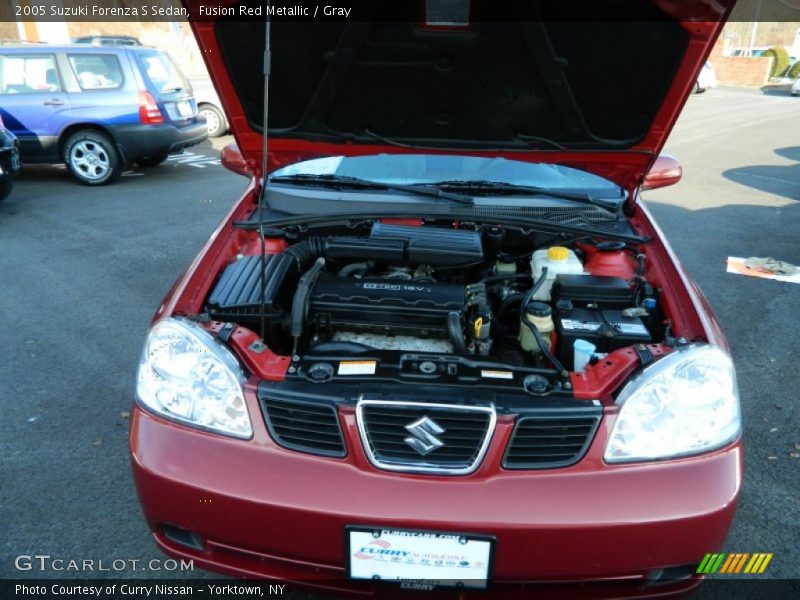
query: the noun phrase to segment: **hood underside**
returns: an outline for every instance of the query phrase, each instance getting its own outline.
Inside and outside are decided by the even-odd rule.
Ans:
[[[367,22],[348,20],[310,21],[272,19],[270,41],[272,55],[269,88],[269,170],[312,157],[421,151],[497,156],[535,162],[557,162],[594,172],[630,189],[639,184],[672,127],[732,3],[721,1],[715,21],[689,22],[670,17],[657,0],[599,0],[593,4],[593,14],[604,14],[604,22],[558,21],[543,6],[537,9],[541,20],[503,20],[476,17],[466,27],[428,28],[419,21]],[[260,173],[263,138],[263,74],[264,22],[224,18],[192,23],[240,147],[253,172]]]

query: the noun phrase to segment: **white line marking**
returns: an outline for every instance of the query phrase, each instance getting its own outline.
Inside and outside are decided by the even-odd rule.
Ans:
[[[216,166],[221,165],[221,160],[211,156],[189,152],[185,152],[181,154],[169,156],[167,160],[179,164],[185,164],[200,168],[204,168],[208,166]]]
[[[787,184],[792,185],[800,185],[800,181],[793,181],[770,176],[762,175],[755,174],[738,171],[734,169],[728,174],[760,179],[769,180],[773,181]]]

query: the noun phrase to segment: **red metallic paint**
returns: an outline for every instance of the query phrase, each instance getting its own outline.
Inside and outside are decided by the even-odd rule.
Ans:
[[[575,245],[578,246],[585,252],[584,268],[586,272],[596,276],[620,277],[626,280],[630,280],[634,277],[636,269],[636,265],[632,257],[631,253],[623,250],[615,251],[598,251],[596,247],[590,244],[579,243]]]
[[[603,400],[605,416],[586,457],[573,467],[548,471],[525,472],[501,470],[499,460],[514,423],[507,417],[501,417],[485,461],[470,477],[446,479],[419,475],[397,475],[374,470],[362,452],[351,407],[340,409],[350,454],[343,460],[304,455],[277,447],[267,434],[253,390],[259,379],[281,380],[290,359],[265,351],[260,354],[249,349],[257,334],[238,327],[231,343],[252,375],[245,394],[255,432],[252,441],[227,439],[156,418],[134,406],[130,439],[135,480],[145,515],[156,532],[163,522],[196,532],[217,544],[197,562],[211,569],[241,576],[289,577],[302,580],[341,572],[344,524],[358,523],[394,525],[400,527],[494,533],[498,538],[496,576],[507,581],[527,576],[543,580],[642,576],[650,569],[690,563],[721,546],[733,516],[742,473],[740,440],[720,451],[693,458],[636,465],[606,465],[601,456],[617,413],[612,394],[639,365],[634,352],[624,348],[572,378],[576,398]],[[632,212],[632,223],[639,232],[654,238],[647,245],[647,279],[665,290],[661,301],[675,334],[726,346],[724,337],[707,303],[683,270],[639,198]],[[244,248],[253,248],[258,236],[231,226],[253,208],[252,184],[169,293],[155,317],[199,312],[218,271]],[[158,542],[168,553],[178,557],[187,553],[156,533]],[[315,562],[330,568],[302,567],[285,561]],[[274,560],[255,560],[247,552],[275,556]],[[651,346],[654,355],[665,351],[662,346]],[[220,544],[239,549],[225,552]],[[526,555],[515,549],[532,548]]]
[[[537,471],[504,471],[499,462],[513,427],[512,417],[501,416],[483,464],[471,476],[450,478],[387,473],[373,468],[362,451],[352,406],[339,408],[349,453],[344,459],[322,458],[278,448],[267,432],[254,391],[259,379],[281,381],[290,358],[250,348],[259,336],[239,326],[229,342],[252,375],[244,392],[254,431],[252,440],[228,439],[153,416],[135,405],[131,414],[130,443],[134,477],[143,511],[160,547],[171,556],[193,558],[196,565],[232,575],[289,579],[351,596],[361,594],[385,596],[397,589],[344,581],[344,526],[350,524],[389,525],[408,528],[469,531],[497,536],[495,577],[500,581],[578,581],[617,579],[616,598],[684,592],[698,580],[645,590],[642,579],[653,569],[696,562],[721,547],[733,517],[742,475],[741,440],[710,454],[676,460],[625,465],[606,465],[602,455],[617,414],[612,395],[640,365],[634,351],[621,349],[571,379],[577,399],[602,399],[605,415],[585,458],[572,467]],[[704,340],[727,348],[724,336],[704,297],[683,269],[635,190],[658,152],[720,27],[717,22],[685,25],[693,35],[692,50],[680,67],[685,84],[673,88],[642,148],[631,153],[514,153],[513,158],[573,165],[613,179],[631,190],[630,219],[637,232],[653,238],[646,246],[646,279],[664,290],[660,300],[675,335]],[[255,232],[233,228],[233,221],[246,218],[255,204],[255,178],[169,293],[153,318],[198,313],[221,268],[240,254],[259,253],[261,244]],[[261,136],[249,130],[222,65],[210,23],[193,23],[251,173],[259,173]],[[294,140],[275,140],[269,158],[270,170],[303,157],[401,151],[394,146],[320,146]],[[206,549],[198,553],[164,538],[160,525],[168,524],[199,533],[206,541]],[[594,597],[588,584],[579,593],[572,588],[563,597]],[[284,240],[268,240],[268,253],[282,251]],[[667,349],[655,344],[650,350],[657,355]]]
[[[259,343],[261,339],[259,335],[245,327],[235,327],[228,340],[228,344],[236,353],[247,370],[257,378],[267,381],[283,381],[288,367],[291,361],[291,357],[277,355]],[[213,321],[204,326],[210,333],[217,333],[225,323]]]
[[[498,547],[497,576],[512,579],[531,572],[508,549],[524,545],[542,549],[536,578],[580,578],[641,574],[647,569],[689,563],[721,545],[733,514],[741,476],[741,442],[722,451],[695,458],[642,465],[607,466],[601,456],[616,414],[610,396],[639,365],[632,350],[620,350],[572,379],[576,398],[602,398],[607,411],[588,455],[576,466],[565,469],[524,473],[501,471],[498,459],[513,424],[502,417],[484,465],[471,477],[446,480],[430,476],[384,474],[371,467],[361,451],[352,410],[343,408],[342,418],[348,435],[349,456],[343,461],[302,455],[276,447],[267,434],[252,390],[258,379],[281,380],[289,358],[248,349],[259,336],[241,327],[232,336],[232,345],[254,377],[246,395],[256,435],[249,442],[230,440],[155,418],[134,407],[131,434],[134,472],[142,505],[152,527],[164,522],[194,531],[220,543],[255,552],[319,562],[340,568],[343,525],[351,522],[389,524],[407,527],[495,532],[504,543]],[[637,199],[631,220],[638,231],[653,238],[647,245],[647,278],[667,291],[661,301],[676,334],[725,346],[724,336],[706,302],[680,265],[641,201]],[[199,312],[218,271],[244,248],[255,249],[256,234],[232,228],[232,221],[243,218],[253,207],[252,184],[169,293],[155,317]],[[260,571],[230,552],[214,551],[206,566],[229,573],[282,576],[282,569],[271,570],[259,559]],[[160,537],[159,542],[170,554],[181,555]],[[275,240],[269,249],[279,251],[282,244]],[[656,355],[664,349],[655,345],[651,349]],[[207,505],[198,500],[206,497],[213,501]]]
[[[173,543],[156,532],[154,538],[159,547],[167,554],[176,558],[193,560],[196,566],[236,577],[273,579],[282,582],[289,581],[291,587],[311,591],[323,591],[327,597],[331,595],[348,598],[408,599],[410,594],[397,585],[389,584],[384,585],[361,581],[347,581],[342,579],[343,569],[251,551],[216,542],[208,542],[210,552],[197,553]],[[646,585],[640,576],[601,579],[585,579],[578,582],[551,581],[545,582],[493,582],[489,592],[469,592],[443,589],[424,593],[426,599],[480,600],[489,597],[507,600],[529,600],[533,598],[545,600],[578,600],[660,598],[688,598],[702,579],[702,575],[653,588]],[[309,572],[316,576],[310,579]],[[269,571],[269,576],[265,577],[265,571]]]
[[[602,451],[614,419],[609,411],[586,458],[575,466],[551,471],[503,471],[498,465],[513,425],[512,419],[502,416],[483,464],[472,476],[452,478],[384,473],[371,467],[359,444],[353,408],[340,409],[349,452],[345,460],[315,457],[276,447],[268,435],[251,386],[246,394],[254,429],[254,438],[246,443],[200,432],[156,418],[136,407],[132,414],[131,443],[135,481],[147,521],[157,533],[162,522],[193,531],[214,543],[271,556],[280,564],[294,561],[319,565],[319,570],[307,567],[295,575],[302,580],[339,577],[344,566],[343,537],[347,523],[486,533],[497,536],[495,576],[498,581],[531,580],[586,580],[616,577],[641,577],[651,569],[694,562],[721,546],[731,522],[740,485],[741,451],[739,443],[701,457],[636,465],[612,466],[603,464]],[[206,554],[229,572],[241,575],[282,576],[281,566],[265,562],[252,571],[231,555],[210,550]],[[161,539],[165,551],[176,555],[180,552]]]
[[[423,220],[419,218],[395,218],[387,217],[379,219],[381,222],[386,224],[399,225],[418,227],[422,226]]]
[[[235,142],[231,142],[222,149],[220,156],[222,165],[233,172],[245,176],[250,176],[251,174],[247,163]]]
[[[258,379],[281,380],[290,359],[265,351],[259,355],[248,348],[259,336],[243,328],[236,329],[231,343],[253,376],[246,395],[255,434],[251,441],[230,440],[153,417],[135,406],[132,414],[131,443],[134,474],[143,510],[155,532],[163,522],[193,531],[216,543],[198,559],[198,565],[233,575],[288,578],[303,581],[322,577],[325,588],[350,589],[345,581],[332,582],[342,574],[344,524],[363,523],[438,530],[464,530],[497,534],[496,577],[507,580],[521,578],[582,580],[620,576],[636,578],[635,594],[660,592],[639,587],[646,570],[690,563],[721,546],[733,516],[741,478],[741,441],[709,455],[660,463],[606,466],[601,456],[616,414],[611,395],[640,364],[630,349],[619,350],[572,379],[576,398],[603,400],[606,413],[587,456],[575,466],[552,471],[511,472],[500,469],[499,461],[513,424],[507,417],[501,418],[483,465],[471,477],[447,479],[417,475],[395,475],[374,470],[362,452],[351,407],[341,409],[349,453],[344,460],[311,457],[277,447],[268,436],[253,391]],[[640,201],[633,214],[636,228],[654,238],[648,246],[648,278],[669,291],[662,298],[676,334],[726,345],[715,318],[677,261]],[[166,299],[158,316],[197,311],[219,269],[251,240],[250,233],[232,229],[230,223],[251,208],[248,193],[218,229]],[[160,547],[173,556],[191,555],[156,533]],[[652,346],[654,355],[665,351],[662,346]],[[308,561],[327,567],[301,565]]]
[[[637,354],[632,348],[628,347],[611,352],[604,358],[596,363],[587,365],[582,373],[572,372],[570,376],[575,398],[588,400],[599,399],[609,405],[613,403],[611,396],[641,365]],[[659,344],[651,344],[646,346],[654,357],[658,357],[670,351],[669,347]]]
[[[710,305],[700,291],[697,285],[685,271],[677,257],[640,197],[638,194],[631,213],[630,222],[641,235],[649,236],[651,240],[647,245],[645,275],[646,279],[666,292],[661,297],[661,307],[671,322],[673,334],[685,337],[689,340],[703,340],[729,351],[727,341],[720,325]]]
[[[677,184],[682,177],[682,168],[677,159],[670,155],[663,154],[658,156],[645,177],[641,187],[642,190],[648,190],[661,188]]]

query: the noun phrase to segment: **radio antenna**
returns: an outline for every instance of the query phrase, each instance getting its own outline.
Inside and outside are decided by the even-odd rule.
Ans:
[[[261,185],[259,190],[258,207],[258,229],[261,245],[260,272],[260,331],[261,339],[265,341],[266,335],[265,295],[266,291],[266,245],[264,233],[263,208],[266,196],[268,158],[267,160],[268,144],[269,85],[269,79],[271,68],[271,51],[270,36],[271,32],[270,5],[270,0],[266,0],[265,39],[263,62],[263,92],[262,151]]]

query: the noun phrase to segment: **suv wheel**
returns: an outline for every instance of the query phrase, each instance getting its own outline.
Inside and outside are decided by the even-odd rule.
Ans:
[[[136,164],[141,167],[153,167],[159,165],[165,161],[168,157],[168,153],[154,155],[141,157],[135,160]]]
[[[105,134],[91,130],[82,130],[70,136],[65,144],[64,161],[72,174],[80,183],[87,185],[102,185],[110,183],[115,180],[121,175],[122,167],[119,155],[111,139]]]
[[[208,130],[208,136],[213,138],[222,136],[227,131],[227,124],[223,113],[216,107],[210,104],[200,104],[198,112],[199,115],[205,117]]]

